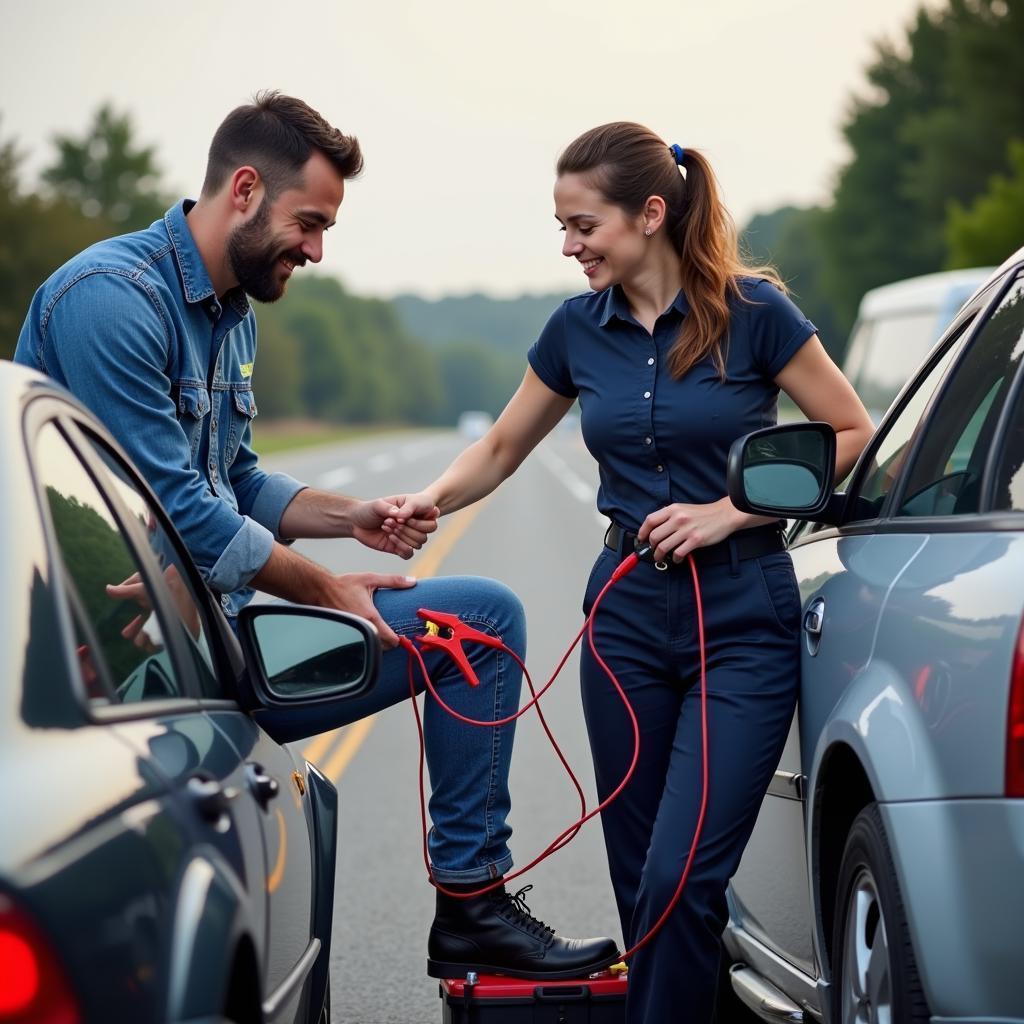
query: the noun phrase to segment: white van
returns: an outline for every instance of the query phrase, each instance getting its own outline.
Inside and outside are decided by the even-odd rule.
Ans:
[[[961,306],[991,274],[994,268],[973,268],[931,274],[896,282],[870,290],[863,296],[845,355],[843,369],[877,425],[893,400]]]

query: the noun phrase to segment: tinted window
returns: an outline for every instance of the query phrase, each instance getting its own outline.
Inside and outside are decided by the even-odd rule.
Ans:
[[[109,506],[71,447],[53,424],[47,424],[39,433],[36,450],[36,468],[44,490],[67,579],[76,631],[76,653],[84,686],[91,703],[132,702],[185,695],[165,647],[163,623],[148,610],[153,607],[153,594],[149,585],[139,577],[140,568]],[[133,599],[114,598],[107,588],[128,581]]]
[[[993,509],[1003,510],[1024,511],[1024,394],[1018,393],[1018,398],[1009,426],[996,474],[996,484],[993,503]]]
[[[184,632],[185,648],[189,653],[202,695],[214,698],[222,696],[210,651],[207,632],[193,584],[172,540],[161,524],[159,515],[135,484],[127,471],[107,448],[94,439],[89,438],[97,455],[105,464],[110,472],[105,484],[117,493],[120,499],[143,529],[153,555],[160,567],[178,617],[178,627]]]
[[[1024,349],[1024,278],[1018,278],[987,322],[980,329],[935,408],[909,474],[899,515],[936,516],[973,513],[979,511],[982,474],[998,421]]]
[[[885,500],[901,470],[924,411],[949,366],[963,346],[970,320],[961,329],[957,339],[947,346],[943,354],[924,377],[920,379],[896,419],[889,424],[885,434],[875,448],[872,461],[854,488],[854,496],[850,506],[855,519],[868,519],[877,517]]]

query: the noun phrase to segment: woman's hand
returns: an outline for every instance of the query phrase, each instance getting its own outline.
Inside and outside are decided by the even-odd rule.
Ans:
[[[755,518],[738,511],[727,496],[708,504],[691,504],[675,503],[650,514],[644,521],[638,533],[639,541],[651,543],[655,561],[665,561],[670,557],[676,563],[682,562],[693,549],[718,543]]]
[[[350,511],[353,537],[368,547],[408,558],[426,542],[430,533],[437,529],[438,510],[431,500],[419,500],[419,495],[397,495],[358,503]]]

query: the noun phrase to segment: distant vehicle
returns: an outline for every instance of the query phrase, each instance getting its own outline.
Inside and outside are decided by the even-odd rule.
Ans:
[[[991,275],[993,267],[934,273],[889,284],[869,290],[862,298],[845,356],[843,369],[877,425],[900,390],[946,328],[959,308]]]
[[[737,441],[729,460],[729,494],[740,509],[800,520],[789,545],[797,578],[790,599],[801,606],[799,703],[789,737],[728,896],[730,919],[724,936],[732,988],[763,1020],[839,1024],[982,1021],[1024,1024],[1024,349],[1024,254],[1022,248],[969,299],[900,393],[857,462],[844,493],[832,493],[834,434],[827,424],[794,424],[762,430]]]
[[[345,702],[366,692],[375,680],[380,648],[372,625],[348,613],[284,605],[245,608],[235,635],[160,504],[106,430],[70,394],[30,369],[0,361],[0,608],[0,1021],[78,1024],[330,1024],[329,963],[337,839],[337,793],[331,782],[282,743],[337,726]],[[139,594],[117,601],[105,589],[138,574]]]
[[[458,420],[457,429],[462,436],[470,440],[476,440],[484,436],[493,424],[494,420],[490,413],[478,410],[469,410],[461,413]]]

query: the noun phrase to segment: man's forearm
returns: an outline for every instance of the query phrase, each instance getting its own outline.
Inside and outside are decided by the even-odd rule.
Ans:
[[[306,487],[297,493],[282,514],[279,528],[281,536],[289,539],[306,538],[328,538],[351,537],[353,532],[351,512],[360,502],[356,499]]]
[[[325,569],[280,543],[275,543],[269,558],[262,568],[250,581],[250,585],[261,591],[295,603],[313,605],[323,605],[329,603],[326,597],[332,575]]]

